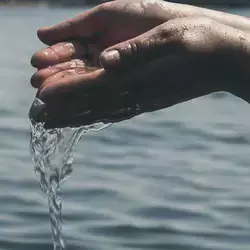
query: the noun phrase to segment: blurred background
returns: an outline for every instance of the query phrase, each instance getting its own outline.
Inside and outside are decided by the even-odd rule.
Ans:
[[[250,242],[250,115],[250,106],[241,100],[228,94],[219,93],[207,96],[161,111],[143,115],[122,123],[113,125],[100,133],[86,134],[78,144],[72,177],[63,185],[63,230],[69,249],[118,250],[160,249],[165,250],[249,250]],[[50,222],[48,215],[47,198],[41,191],[34,173],[29,150],[29,128],[27,120],[28,111],[36,93],[28,81],[35,70],[29,64],[30,58],[35,51],[45,46],[37,40],[36,32],[39,27],[53,24],[82,12],[100,1],[68,1],[64,0],[32,1],[0,1],[0,74],[1,78],[0,101],[0,250],[52,249]],[[250,17],[250,1],[230,0],[186,0],[185,3],[209,4],[214,8]]]

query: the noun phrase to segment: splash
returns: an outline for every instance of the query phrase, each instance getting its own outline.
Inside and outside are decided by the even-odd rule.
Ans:
[[[72,166],[74,158],[74,153],[77,143],[81,138],[84,133],[93,132],[93,131],[97,132],[109,126],[110,124],[97,123],[89,126],[85,126],[77,128],[67,128],[45,129],[44,124],[40,122],[36,122],[33,118],[36,113],[43,104],[40,100],[36,98],[32,105],[29,113],[30,135],[31,133],[30,150],[36,175],[38,179],[42,190],[48,197],[48,202],[52,232],[52,238],[54,250],[62,250],[66,248],[66,245],[62,235],[62,202],[60,190],[62,183],[66,181],[70,176],[73,170]]]

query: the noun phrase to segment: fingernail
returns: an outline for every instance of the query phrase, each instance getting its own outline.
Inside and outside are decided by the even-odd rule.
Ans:
[[[114,66],[120,62],[121,58],[119,51],[115,50],[110,50],[112,51],[103,52],[100,57],[100,64],[105,68],[107,66]]]

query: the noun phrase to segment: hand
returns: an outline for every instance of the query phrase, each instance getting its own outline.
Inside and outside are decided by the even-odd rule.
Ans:
[[[38,36],[43,43],[52,46],[35,54],[32,58],[31,62],[33,66],[40,69],[49,66],[75,58],[79,58],[86,57],[86,48],[88,52],[91,60],[98,64],[98,58],[101,51],[106,48],[117,43],[139,35],[164,22],[178,15],[176,14],[172,14],[170,10],[167,9],[168,4],[163,1],[147,1],[141,0],[137,1],[125,0],[118,0],[99,5],[71,19],[50,27],[42,28],[38,30]],[[73,41],[73,43],[68,43],[68,41]]]
[[[105,3],[91,9],[71,19],[50,27],[42,28],[38,31],[38,36],[43,43],[52,46],[37,53],[32,57],[32,65],[39,69],[72,59],[87,57],[85,45],[92,44],[87,48],[89,59],[97,65],[99,62],[99,55],[101,51],[111,46],[120,42],[125,41],[141,34],[167,21],[178,18],[203,16],[238,29],[250,30],[250,20],[246,18],[207,9],[181,4],[171,3],[159,0],[139,0],[135,1],[127,0],[118,0]],[[73,41],[71,44],[67,41]]]
[[[242,79],[241,74],[243,61],[248,60],[250,50],[249,35],[244,32],[206,18],[179,18],[162,24],[147,32],[125,42],[116,45],[112,48],[119,52],[119,57],[112,58],[119,59],[117,65],[122,69],[118,71],[99,69],[88,72],[82,66],[71,62],[64,63],[41,70],[34,76],[36,85],[39,89],[38,97],[45,102],[45,110],[48,115],[47,127],[74,126],[89,124],[98,121],[115,122],[130,118],[139,114],[167,107],[197,97],[217,91],[231,91]],[[134,47],[138,49],[132,51]]]

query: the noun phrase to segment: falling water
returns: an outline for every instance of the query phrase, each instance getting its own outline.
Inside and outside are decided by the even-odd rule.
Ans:
[[[48,204],[49,208],[52,232],[52,237],[54,250],[60,250],[65,249],[65,243],[62,234],[62,202],[60,192],[61,184],[72,174],[72,166],[74,158],[73,154],[77,143],[81,138],[84,133],[95,131],[99,131],[110,125],[108,124],[98,123],[88,126],[77,128],[67,128],[45,129],[43,123],[39,122],[35,122],[32,118],[32,113],[30,110],[29,119],[31,134],[30,149],[34,166],[35,172],[38,178],[42,190],[48,197]],[[42,103],[40,100],[36,98],[31,108],[31,109]]]

